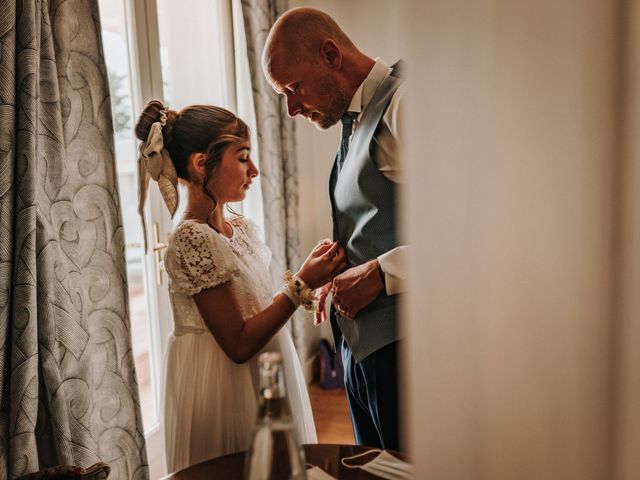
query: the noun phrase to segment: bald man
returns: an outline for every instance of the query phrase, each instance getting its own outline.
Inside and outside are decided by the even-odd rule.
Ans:
[[[323,131],[341,122],[342,139],[331,173],[329,184],[334,236],[346,249],[348,269],[320,289],[316,323],[326,320],[325,302],[329,292],[333,295],[330,316],[336,346],[341,346],[345,372],[345,382],[355,436],[358,444],[399,450],[398,415],[398,377],[397,366],[399,334],[396,322],[398,294],[404,290],[406,247],[399,244],[396,221],[396,198],[398,186],[402,184],[403,164],[400,156],[399,109],[402,96],[402,61],[390,66],[379,59],[372,59],[359,50],[331,17],[321,11],[309,8],[296,8],[284,13],[272,27],[263,52],[263,71],[276,92],[286,97],[289,116],[302,115]]]

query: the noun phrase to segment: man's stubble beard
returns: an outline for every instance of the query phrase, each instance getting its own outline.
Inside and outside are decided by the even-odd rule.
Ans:
[[[314,123],[319,130],[326,130],[339,122],[341,118],[346,111],[349,105],[351,99],[346,97],[346,95],[343,90],[338,87],[325,76],[322,80],[321,92],[330,99],[329,105],[327,109],[327,113],[321,113],[321,118]]]

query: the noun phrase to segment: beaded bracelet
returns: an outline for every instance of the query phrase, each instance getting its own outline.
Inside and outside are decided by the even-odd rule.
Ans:
[[[297,276],[293,275],[289,270],[285,272],[284,278],[285,284],[280,292],[287,296],[292,302],[296,308],[301,305],[307,310],[314,310],[317,300],[312,290],[308,287],[304,281]]]

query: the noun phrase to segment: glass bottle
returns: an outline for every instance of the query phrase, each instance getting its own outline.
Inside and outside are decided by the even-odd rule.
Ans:
[[[252,434],[250,447],[245,459],[245,480],[306,480],[306,466],[304,452],[297,438],[297,434],[286,391],[281,353],[265,352],[258,357],[260,385],[260,392],[258,396],[258,414]]]

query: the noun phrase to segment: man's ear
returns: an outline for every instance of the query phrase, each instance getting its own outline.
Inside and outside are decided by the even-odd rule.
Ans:
[[[323,59],[332,69],[338,69],[341,67],[342,59],[342,53],[339,47],[335,42],[335,41],[329,38],[324,41],[321,46],[320,52]]]

